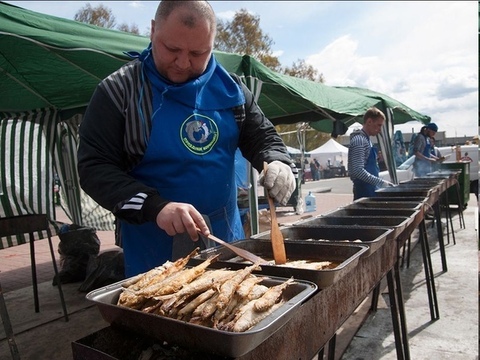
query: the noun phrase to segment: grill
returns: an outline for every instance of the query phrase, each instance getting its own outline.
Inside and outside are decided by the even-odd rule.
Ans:
[[[75,360],[93,359],[116,359],[115,355],[109,356],[117,350],[119,354],[132,351],[130,338],[141,339],[140,343],[148,345],[170,340],[185,346],[186,356],[171,356],[164,359],[186,359],[197,358],[219,360],[229,355],[241,360],[311,358],[332,338],[337,330],[386,274],[391,277],[398,258],[398,246],[384,246],[387,240],[399,235],[403,240],[423,218],[422,203],[436,203],[443,189],[437,178],[433,186],[426,179],[412,184],[406,183],[396,187],[378,190],[376,198],[364,198],[322,216],[300,222],[288,227],[281,227],[288,257],[293,254],[303,257],[315,253],[325,260],[336,258],[341,264],[337,272],[319,271],[321,276],[303,280],[307,284],[316,283],[321,292],[315,289],[300,300],[294,300],[298,293],[290,299],[297,305],[285,312],[285,320],[269,319],[266,324],[272,327],[264,333],[247,334],[247,344],[239,340],[231,340],[216,332],[198,335],[190,328],[180,324],[161,323],[162,330],[157,330],[158,320],[140,318],[137,311],[131,310],[126,314],[115,310],[106,315],[111,326],[72,344]],[[270,232],[264,232],[242,242],[246,249],[264,257],[271,251]],[[221,252],[221,260],[233,267],[246,265],[239,263],[233,264],[228,261],[232,255],[223,246],[203,251],[199,256],[207,256],[207,252]],[[117,289],[107,287],[97,300],[104,303],[108,312]],[[298,276],[305,278],[311,275],[305,272]],[[135,326],[129,325],[124,322],[133,322]]]

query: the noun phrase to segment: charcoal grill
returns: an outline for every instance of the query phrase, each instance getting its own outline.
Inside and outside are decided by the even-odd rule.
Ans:
[[[394,278],[392,272],[397,261],[397,248],[384,246],[369,257],[362,256],[354,270],[330,286],[320,291],[315,292],[307,301],[297,308],[288,322],[252,351],[235,360],[262,360],[275,359],[279,360],[304,359],[312,359],[318,352],[333,337],[335,333],[386,275],[390,281]],[[74,360],[85,360],[90,359],[107,360],[124,359],[126,354],[132,354],[132,343],[137,350],[138,341],[122,341],[126,339],[131,339],[133,334],[112,325],[72,344]],[[396,350],[400,357],[404,349],[408,350],[408,337],[399,336],[400,329],[394,324]],[[224,360],[224,357],[215,356],[208,348],[204,357],[193,354],[196,349],[189,347],[190,355],[183,357],[175,357],[175,359],[190,359],[195,358],[213,360]],[[389,283],[389,293],[401,310],[403,306],[403,300]],[[203,340],[205,346],[215,346],[219,339],[215,336]],[[398,323],[401,319],[398,312],[394,313],[392,305],[391,310]],[[135,332],[140,340],[149,337]],[[181,333],[179,337],[189,337],[190,333]],[[100,341],[102,337],[106,341]]]

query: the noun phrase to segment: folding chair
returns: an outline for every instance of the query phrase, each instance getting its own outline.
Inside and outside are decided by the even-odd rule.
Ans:
[[[38,286],[37,279],[35,256],[35,240],[34,233],[40,231],[46,231],[48,239],[51,256],[55,274],[58,279],[58,270],[51,238],[51,233],[47,216],[43,214],[33,214],[31,215],[23,215],[11,217],[0,218],[0,237],[13,236],[18,236],[28,233],[29,235],[30,254],[32,278],[34,297],[35,312],[39,312]],[[69,321],[62,288],[60,281],[57,285],[65,320],[65,321]]]

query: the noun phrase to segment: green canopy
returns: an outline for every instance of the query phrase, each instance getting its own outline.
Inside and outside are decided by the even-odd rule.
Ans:
[[[34,12],[0,2],[0,69],[2,76],[0,87],[0,112],[16,112],[42,108],[55,108],[63,115],[68,110],[83,109],[87,104],[95,87],[100,81],[129,60],[123,51],[142,51],[148,44],[150,40],[146,37],[103,28]],[[257,88],[252,89],[257,95],[259,104],[266,116],[276,124],[317,121],[327,119],[340,119],[346,116],[358,116],[372,103],[371,99],[310,81],[280,74],[271,70],[250,56],[224,53],[215,51],[215,54],[220,63],[230,71],[245,77],[247,82],[261,82],[261,89]],[[328,126],[319,125],[319,129],[329,131]]]
[[[44,108],[54,108],[65,117],[64,113],[72,114],[72,110],[85,108],[95,87],[100,81],[129,60],[124,51],[141,51],[149,44],[149,38],[142,36],[98,27],[70,20],[34,12],[4,3],[0,3],[0,73],[2,77],[0,84],[0,112],[16,112]],[[329,87],[323,84],[276,73],[249,55],[230,54],[216,51],[215,54],[220,63],[230,71],[245,77],[247,83],[255,83],[250,86],[258,98],[258,103],[267,117],[275,124],[284,124],[300,122],[319,122],[313,126],[320,131],[331,132],[332,120],[348,121],[363,114],[367,108],[377,103],[379,99],[373,91],[356,88]],[[392,99],[382,95],[381,99],[385,100],[388,107],[395,107],[399,103]],[[395,124],[413,119],[408,115],[395,118]],[[418,120],[424,119],[422,114]]]
[[[101,224],[109,224],[110,218],[100,214],[101,209],[94,209],[90,199],[81,191],[76,170],[76,135],[82,115],[98,83],[129,60],[124,51],[142,51],[149,43],[148,37],[98,27],[66,19],[38,13],[0,2],[0,137],[2,149],[0,166],[7,163],[5,152],[7,141],[29,141],[38,131],[43,132],[46,146],[61,180],[67,214],[78,224],[98,224],[98,220],[102,215],[106,218]],[[347,122],[362,115],[367,108],[380,102],[375,97],[277,73],[271,70],[250,56],[214,51],[216,58],[229,71],[238,74],[252,91],[266,116],[275,124],[306,122],[319,131],[332,132],[333,124]],[[39,195],[51,190],[52,175],[46,177],[46,184],[39,184],[33,178],[22,190],[12,182],[16,176],[15,158],[11,152],[8,163],[13,165],[9,169],[1,168],[0,187],[6,192],[0,204],[0,215],[13,215],[28,213],[25,208],[26,188]],[[37,125],[28,130],[17,121],[32,121]],[[45,211],[54,218],[54,211],[47,206]],[[44,161],[39,157],[28,161],[34,163]],[[39,156],[35,151],[27,156]],[[89,207],[88,211],[81,211],[85,207]]]
[[[411,121],[418,121],[427,125],[431,120],[429,116],[422,114],[414,110],[402,103],[392,98],[387,95],[367,89],[363,88],[355,87],[337,87],[336,88],[349,92],[367,97],[376,100],[377,102],[376,106],[383,111],[386,112],[389,107],[393,112],[394,120],[394,124],[400,124],[405,123]]]
[[[376,103],[373,99],[315,82],[278,73],[273,71],[251,56],[243,55],[243,73],[262,82],[258,103],[262,110],[274,124],[289,124],[301,122],[315,122],[317,130],[331,132],[332,120],[343,120],[362,115],[366,109]],[[327,123],[321,120],[328,120]]]
[[[105,77],[125,63],[129,58],[122,52],[126,50],[136,50],[140,51],[149,44],[148,38],[80,23],[74,21],[42,14],[23,9],[4,3],[0,3],[0,72],[2,79],[0,83],[0,111],[13,112],[44,108],[54,108],[60,110],[66,110],[85,107],[98,83]]]

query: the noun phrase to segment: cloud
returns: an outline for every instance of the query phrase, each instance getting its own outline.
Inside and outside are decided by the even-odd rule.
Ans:
[[[135,8],[143,8],[145,5],[141,2],[143,1],[132,1],[128,3],[128,6]]]
[[[451,75],[441,80],[438,85],[437,90],[437,98],[440,100],[451,99],[455,99],[460,98],[470,93],[477,91],[477,83],[478,79],[473,76],[462,77],[458,74],[455,76]],[[462,71],[460,69],[459,73]]]
[[[368,26],[350,23],[349,33],[341,33],[320,50],[307,56],[306,61],[324,75],[327,85],[355,86],[367,88],[386,94],[420,112],[431,116],[433,121],[450,121],[457,114],[461,116],[461,123],[457,121],[451,125],[445,122],[444,127],[449,132],[448,136],[453,136],[461,130],[474,135],[478,130],[478,72],[477,3],[459,2],[429,3],[429,2],[410,3],[387,2],[370,4],[369,18],[376,21],[368,21]],[[360,13],[357,22],[365,22]],[[451,24],[454,13],[454,28],[447,24]],[[353,30],[357,25],[358,31]]]
[[[230,21],[234,18],[236,11],[232,10],[227,10],[229,11],[224,11],[218,12],[216,13],[216,17],[221,20],[226,21]]]

